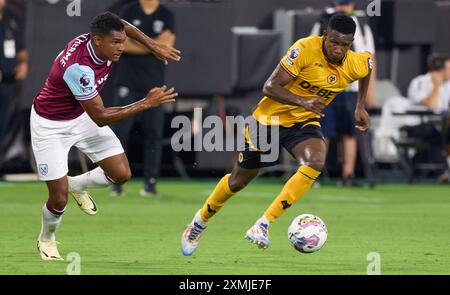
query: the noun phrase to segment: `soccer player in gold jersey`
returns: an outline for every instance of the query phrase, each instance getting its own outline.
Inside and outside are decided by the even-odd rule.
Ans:
[[[181,241],[181,250],[186,257],[192,255],[197,248],[199,240],[209,221],[225,204],[230,198],[249,184],[257,175],[260,168],[275,165],[276,161],[262,161],[263,157],[268,152],[253,142],[261,142],[263,134],[258,132],[262,127],[269,128],[279,127],[278,138],[273,138],[295,158],[299,166],[297,172],[287,181],[279,194],[265,212],[247,232],[245,237],[260,248],[265,249],[269,246],[269,225],[279,217],[301,197],[306,193],[320,174],[325,162],[326,154],[326,146],[319,122],[323,109],[340,93],[354,81],[359,80],[358,102],[355,110],[356,128],[363,132],[369,129],[370,119],[365,109],[365,103],[372,67],[372,58],[369,52],[357,53],[350,50],[356,26],[351,17],[344,15],[335,15],[330,19],[327,30],[322,37],[312,36],[298,40],[289,50],[266,82],[263,89],[264,97],[253,112],[256,128],[247,127],[245,150],[239,154],[239,158],[231,173],[224,176],[219,182],[200,210],[196,214],[183,233]]]

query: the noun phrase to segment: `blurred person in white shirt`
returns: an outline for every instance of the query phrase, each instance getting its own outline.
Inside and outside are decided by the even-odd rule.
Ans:
[[[410,84],[408,90],[408,97],[418,104],[426,107],[436,112],[445,112],[450,110],[450,57],[442,54],[435,53],[430,55],[428,59],[428,72],[413,79]],[[450,128],[447,128],[447,166],[450,167]],[[440,183],[448,183],[450,178],[448,169],[437,178]],[[450,126],[450,118],[448,118],[447,126]]]

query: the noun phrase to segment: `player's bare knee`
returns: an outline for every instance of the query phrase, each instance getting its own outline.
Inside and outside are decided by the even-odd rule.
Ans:
[[[247,184],[248,183],[246,183],[240,179],[234,179],[230,178],[229,183],[230,190],[233,192],[237,192],[243,189]]]
[[[113,179],[115,183],[116,184],[120,184],[120,185],[125,183],[130,179],[132,175],[130,170],[128,169],[123,169],[121,172],[116,175]]]
[[[230,181],[229,183],[229,187],[232,192],[237,192],[241,190],[241,186],[238,185],[237,182],[233,181],[235,182]]]
[[[312,163],[310,166],[310,167],[319,172],[321,172],[322,171],[324,167],[324,163]]]
[[[114,179],[114,183],[118,185],[122,185],[126,183],[131,177],[132,176],[121,175],[119,176]]]
[[[236,192],[240,191],[248,185],[254,177],[250,177],[246,176],[246,177],[241,176],[233,177],[231,176],[229,179],[229,186],[231,191]]]
[[[303,165],[306,165],[317,171],[321,172],[323,169],[325,164],[325,160],[321,157],[312,157]]]
[[[68,199],[67,196],[67,192],[62,191],[60,192],[54,193],[50,195],[49,202],[52,208],[56,210],[60,211],[64,210],[67,204]]]
[[[126,182],[130,180],[132,176],[131,170],[129,168],[127,169],[126,169],[123,175],[123,179],[125,183]]]

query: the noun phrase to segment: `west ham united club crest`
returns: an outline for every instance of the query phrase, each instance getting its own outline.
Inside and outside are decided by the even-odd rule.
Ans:
[[[44,176],[48,173],[48,165],[46,164],[40,164],[39,167],[39,173]]]

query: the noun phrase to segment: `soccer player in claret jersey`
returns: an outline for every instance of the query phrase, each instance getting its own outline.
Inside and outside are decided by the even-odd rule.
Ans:
[[[82,210],[89,215],[95,215],[98,207],[86,189],[125,183],[131,176],[129,164],[120,142],[107,125],[126,119],[150,108],[175,101],[177,94],[173,88],[169,89],[165,86],[151,89],[146,96],[136,103],[120,107],[105,107],[99,93],[105,84],[113,62],[117,62],[124,49],[124,43],[127,37],[134,39],[150,49],[155,56],[165,63],[170,59],[178,62],[180,52],[172,47],[157,43],[133,26],[111,13],[107,12],[98,15],[92,21],[90,33],[81,35],[72,40],[56,58],[43,88],[34,99],[30,118],[31,140],[40,180],[46,181],[48,189],[48,200],[42,209],[42,224],[37,246],[42,260],[62,260],[57,248],[55,233],[60,224],[68,199],[68,192],[72,195]],[[74,145],[99,166],[84,174],[68,178],[68,152]]]
[[[369,52],[355,53],[349,49],[352,43],[356,26],[352,18],[345,15],[337,15],[331,18],[324,37],[312,36],[298,40],[288,51],[265,84],[263,91],[265,96],[258,104],[253,114],[255,128],[247,126],[245,150],[239,154],[239,158],[231,173],[224,176],[182,234],[181,249],[184,255],[188,256],[193,254],[197,247],[201,236],[211,218],[224,206],[228,199],[241,190],[258,174],[259,168],[273,165],[277,162],[262,161],[262,153],[267,153],[267,150],[263,150],[254,142],[271,142],[261,138],[271,131],[258,133],[262,124],[270,129],[272,124],[279,126],[278,138],[272,138],[288,151],[297,160],[299,167],[296,173],[287,181],[279,194],[265,212],[247,232],[245,237],[260,248],[265,249],[269,246],[269,226],[300,198],[306,193],[320,174],[325,162],[326,152],[326,144],[320,128],[319,118],[323,115],[322,110],[351,83],[359,79],[360,84],[357,106],[355,110],[356,128],[361,131],[365,131],[369,128],[370,118],[365,109],[365,102],[372,66],[372,58]]]

